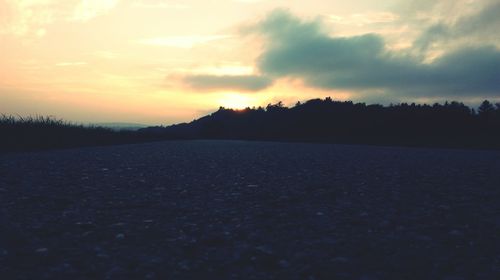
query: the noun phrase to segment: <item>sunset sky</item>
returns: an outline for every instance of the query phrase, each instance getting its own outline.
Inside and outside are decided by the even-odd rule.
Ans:
[[[369,103],[426,102],[458,100],[473,106],[486,98],[498,102],[500,94],[500,0],[370,0],[348,1],[303,0],[189,0],[0,0],[0,113],[22,115],[50,115],[76,122],[130,122],[148,124],[167,124],[188,121],[214,111],[220,106],[239,108],[283,101],[287,105],[313,98],[330,96],[334,99]]]

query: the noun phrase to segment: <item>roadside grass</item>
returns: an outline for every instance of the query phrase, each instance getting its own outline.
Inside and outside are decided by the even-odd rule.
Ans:
[[[152,137],[131,131],[116,131],[109,128],[94,126],[88,126],[69,122],[50,116],[27,116],[27,117],[7,115],[2,114],[0,117],[0,151],[4,152],[15,151],[22,151],[91,146],[133,143],[142,142],[153,140]]]

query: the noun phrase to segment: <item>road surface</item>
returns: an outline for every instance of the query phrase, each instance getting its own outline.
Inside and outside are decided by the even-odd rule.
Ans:
[[[237,141],[174,141],[143,144],[0,155],[0,273],[2,279],[364,279],[500,279],[500,151],[488,151],[402,148],[316,144],[250,142]]]

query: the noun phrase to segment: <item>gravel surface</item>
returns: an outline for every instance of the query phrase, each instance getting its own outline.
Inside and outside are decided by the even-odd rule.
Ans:
[[[0,278],[5,279],[362,279],[500,279],[500,151],[490,151],[397,148],[319,144],[275,143],[232,141],[185,141],[77,149],[5,155],[0,156]]]

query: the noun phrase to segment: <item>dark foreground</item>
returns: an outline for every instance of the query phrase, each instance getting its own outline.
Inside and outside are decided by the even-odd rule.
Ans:
[[[0,156],[0,274],[3,279],[346,279],[500,279],[500,152],[395,148],[310,144],[207,141],[171,142],[6,155]]]

